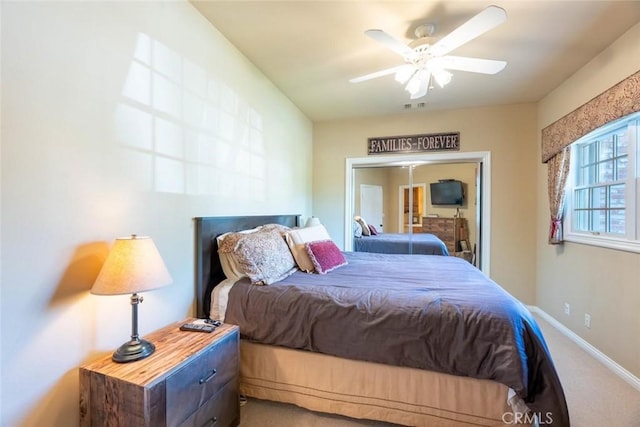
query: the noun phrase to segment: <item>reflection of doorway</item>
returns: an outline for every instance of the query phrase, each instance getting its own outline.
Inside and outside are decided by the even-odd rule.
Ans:
[[[399,196],[398,213],[398,229],[401,233],[416,232],[421,232],[421,219],[426,213],[426,183],[417,183],[412,186],[413,191],[410,195],[409,191],[410,185],[401,185],[398,192]]]
[[[383,208],[383,186],[362,184],[360,186],[360,214],[368,223],[373,225],[379,232],[383,232],[384,219]]]
[[[477,240],[477,246],[476,250],[478,263],[477,265],[485,274],[490,275],[491,211],[491,154],[487,151],[480,152],[444,152],[404,155],[392,155],[352,158],[346,158],[345,195],[344,250],[349,251],[353,250],[353,236],[352,220],[354,209],[355,192],[354,184],[356,177],[355,170],[360,168],[397,167],[412,165],[436,165],[470,163],[477,166],[475,180],[478,185],[476,189],[477,194],[476,203],[472,208],[475,214],[467,217],[469,221],[475,221]],[[390,222],[391,217],[387,216],[388,224],[397,224],[397,217]]]

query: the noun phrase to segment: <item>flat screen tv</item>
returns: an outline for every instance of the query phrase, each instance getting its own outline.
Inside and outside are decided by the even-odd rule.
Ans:
[[[463,186],[461,181],[453,180],[442,180],[435,183],[430,183],[431,203],[433,205],[455,205],[462,206],[464,201]]]

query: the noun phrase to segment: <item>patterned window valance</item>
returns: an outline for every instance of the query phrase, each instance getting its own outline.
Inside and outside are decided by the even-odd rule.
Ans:
[[[590,132],[610,122],[632,113],[640,111],[640,70],[624,80],[542,130],[541,136],[542,142],[542,162],[546,163],[551,158],[562,151],[566,147]]]

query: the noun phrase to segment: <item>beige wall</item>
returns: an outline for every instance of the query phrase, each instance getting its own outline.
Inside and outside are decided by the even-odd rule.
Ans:
[[[534,104],[515,105],[457,110],[427,112],[397,116],[323,122],[314,124],[313,172],[314,190],[313,200],[314,214],[320,217],[338,244],[343,246],[345,207],[345,158],[366,156],[367,138],[378,136],[461,131],[461,151],[491,151],[492,182],[491,191],[491,277],[524,302],[533,304],[535,292],[535,265],[536,159],[537,153],[536,108]]]
[[[128,296],[100,297],[88,293],[114,237],[135,233],[153,237],[173,277],[174,285],[145,294],[140,310],[141,335],[194,313],[193,216],[275,213],[311,214],[311,148],[312,126],[309,120],[187,2],[2,2],[2,100],[1,317],[1,426],[72,426],[78,424],[78,365],[109,353],[130,337],[131,309]]]
[[[537,270],[536,297],[537,305],[636,376],[640,376],[640,284],[640,254],[566,242],[563,246],[548,246],[546,231],[549,225],[549,207],[546,189],[547,166],[540,163],[540,142],[538,142],[537,193],[539,200],[537,211]],[[630,75],[640,70],[640,24],[638,24],[539,103],[539,131]],[[587,329],[584,325],[584,313],[591,314],[591,328]],[[563,312],[563,305],[566,301],[571,305],[571,314],[567,317]]]

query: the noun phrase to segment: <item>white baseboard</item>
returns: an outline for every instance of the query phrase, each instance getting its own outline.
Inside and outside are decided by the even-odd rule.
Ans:
[[[592,356],[637,390],[640,391],[640,379],[621,366],[599,350],[565,326],[543,310],[536,306],[528,306],[529,310],[533,313],[537,314],[554,327],[561,333],[567,337]]]

